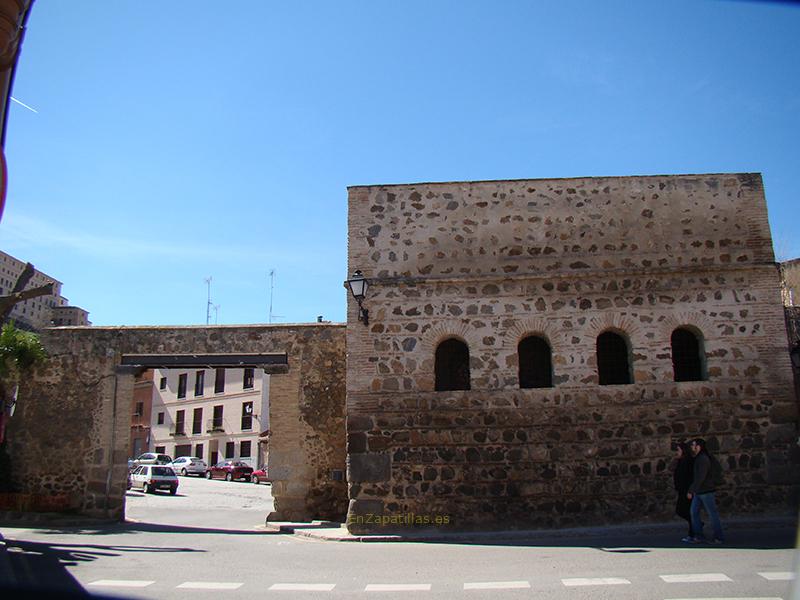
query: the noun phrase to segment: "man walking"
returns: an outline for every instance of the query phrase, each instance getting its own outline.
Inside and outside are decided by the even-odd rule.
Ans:
[[[703,531],[703,525],[700,519],[700,510],[703,506],[712,523],[714,536],[710,543],[719,544],[724,543],[724,537],[722,526],[716,506],[714,493],[715,489],[715,483],[712,465],[712,458],[707,451],[705,439],[697,438],[691,441],[690,450],[695,458],[693,470],[693,480],[686,497],[691,500],[690,512],[691,516],[691,524],[693,535],[685,540],[690,543],[700,543],[704,542]]]

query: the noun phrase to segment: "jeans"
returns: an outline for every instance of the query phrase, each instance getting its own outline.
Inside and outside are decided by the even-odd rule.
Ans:
[[[700,518],[700,510],[702,505],[711,520],[715,539],[723,541],[724,537],[722,526],[716,506],[713,492],[701,494],[694,494],[692,498],[690,511],[691,515],[691,524],[694,537],[701,538],[703,535],[703,524]]]

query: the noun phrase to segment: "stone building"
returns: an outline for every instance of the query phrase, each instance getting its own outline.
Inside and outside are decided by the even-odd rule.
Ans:
[[[212,363],[233,369],[251,367],[269,374],[269,466],[275,510],[273,520],[344,519],[347,505],[346,486],[342,477],[345,466],[345,396],[344,392],[345,334],[344,325],[318,324],[193,327],[65,327],[45,329],[40,336],[51,358],[21,386],[17,409],[8,426],[8,452],[13,459],[12,476],[20,495],[31,503],[24,506],[32,510],[37,506],[99,518],[120,519],[124,516],[125,488],[136,375],[165,364],[187,372],[191,365]]]
[[[727,469],[726,484],[717,498],[724,512],[744,513],[787,506],[799,483],[797,424],[778,271],[773,255],[762,181],[758,174],[588,178],[360,186],[349,188],[348,273],[360,269],[371,283],[363,305],[368,311],[368,324],[359,321],[359,310],[351,297],[347,325],[348,528],[355,532],[433,524],[462,529],[568,525],[667,518],[672,512],[671,441],[704,436]]]

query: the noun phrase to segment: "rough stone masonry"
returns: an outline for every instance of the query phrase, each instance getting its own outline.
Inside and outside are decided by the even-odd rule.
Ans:
[[[357,186],[349,189],[348,272],[360,269],[372,284],[363,305],[369,310],[369,326],[358,321],[358,306],[350,299],[347,330],[347,439],[350,531],[363,532],[437,524],[458,529],[545,527],[668,518],[675,506],[670,469],[671,441],[703,435],[726,467],[726,483],[717,495],[723,514],[757,512],[796,504],[798,482],[797,416],[778,273],[773,255],[762,180],[759,174],[713,174]],[[545,341],[551,355],[549,387],[520,388],[520,341],[532,336]],[[631,383],[599,384],[597,339],[609,331],[626,344]],[[437,348],[450,339],[468,351],[468,389],[437,391]],[[672,334],[689,332],[699,349],[697,381],[676,381]]]

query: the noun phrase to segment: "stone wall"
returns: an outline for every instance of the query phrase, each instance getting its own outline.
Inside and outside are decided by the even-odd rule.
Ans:
[[[312,324],[274,326],[61,328],[44,330],[43,340],[51,359],[21,391],[18,409],[9,426],[9,450],[14,459],[14,478],[22,493],[68,498],[67,509],[89,516],[116,519],[123,518],[134,374],[128,369],[118,367],[122,354],[262,353],[285,352],[288,357],[288,373],[271,376],[270,409],[270,463],[276,519],[343,518],[347,503],[345,482],[332,480],[331,470],[345,468],[344,416],[344,352],[345,334],[343,325]]]
[[[670,441],[705,436],[729,471],[719,499],[724,512],[758,512],[770,507],[786,507],[800,477],[794,402],[778,271],[774,263],[761,177],[754,174],[474,182],[358,187],[349,188],[349,273],[360,268],[372,283],[364,306],[369,309],[369,327],[357,321],[357,305],[350,299],[347,336],[348,477],[350,489],[349,528],[356,532],[376,529],[369,515],[380,515],[389,528],[401,528],[418,519],[460,529],[567,525],[668,518],[675,507],[670,468]],[[468,343],[472,389],[458,392],[434,392],[434,353],[438,344],[451,336]],[[607,329],[624,333],[630,342],[634,384],[598,386],[596,337]],[[554,388],[519,389],[517,344],[528,333],[544,336],[552,348]],[[680,325],[702,334],[707,380],[674,383],[669,336]]]

